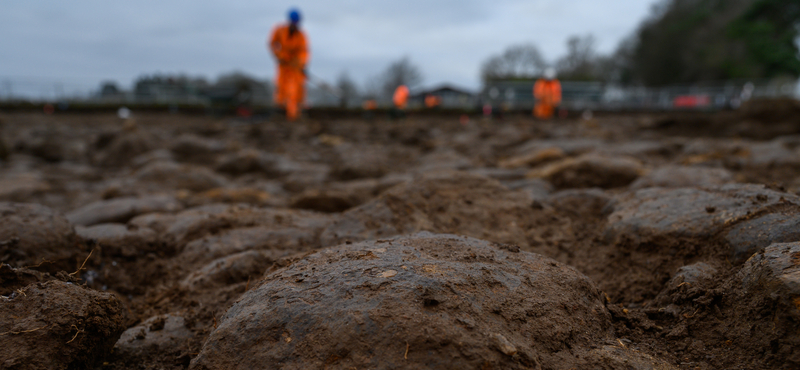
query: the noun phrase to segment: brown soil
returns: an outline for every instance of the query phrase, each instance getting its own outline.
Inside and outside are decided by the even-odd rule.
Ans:
[[[644,369],[797,368],[800,364],[800,279],[794,274],[766,268],[780,258],[800,266],[800,253],[776,245],[800,241],[793,225],[800,223],[800,142],[794,105],[780,101],[779,118],[758,104],[716,115],[612,116],[589,121],[540,122],[524,117],[460,124],[457,118],[414,116],[401,121],[244,121],[175,115],[141,115],[126,123],[110,115],[3,114],[0,135],[11,155],[0,163],[0,332],[5,332],[1,368],[36,368],[70,358],[69,368],[136,369],[311,368],[564,368]],[[447,273],[431,275],[430,266],[439,266]],[[29,354],[38,349],[43,355],[34,363]],[[49,312],[40,300],[59,308]]]

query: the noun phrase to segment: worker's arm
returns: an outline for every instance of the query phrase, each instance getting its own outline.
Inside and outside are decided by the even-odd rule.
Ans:
[[[307,38],[306,38],[304,33],[301,33],[302,39],[301,47],[299,51],[298,60],[302,67],[305,68],[305,67],[308,62],[310,56]]]
[[[287,54],[283,47],[281,39],[281,27],[276,27],[272,32],[271,36],[268,43],[268,48],[279,63],[284,64],[289,62],[289,60],[285,54]]]
[[[554,105],[560,105],[560,104],[562,100],[562,91],[560,82],[558,80],[554,80],[553,83],[552,93],[553,97],[553,101]]]
[[[541,99],[543,95],[544,91],[543,90],[543,84],[541,80],[537,80],[534,85],[533,92],[535,100],[536,99]]]
[[[302,31],[299,35],[301,39],[301,41],[298,49],[297,49],[293,59],[293,65],[297,68],[302,71],[303,75],[306,75],[306,68],[309,58],[309,51],[307,39]]]

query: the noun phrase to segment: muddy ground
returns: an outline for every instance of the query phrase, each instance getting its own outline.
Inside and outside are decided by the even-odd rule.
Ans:
[[[800,112],[795,103],[760,103],[730,113],[610,115],[588,120],[535,121],[522,116],[491,120],[475,117],[465,124],[457,117],[414,115],[402,120],[375,119],[305,120],[297,123],[163,114],[136,114],[129,121],[105,114],[0,114],[0,119],[0,234],[0,368],[197,369],[302,368],[661,369],[790,369],[800,367]]]

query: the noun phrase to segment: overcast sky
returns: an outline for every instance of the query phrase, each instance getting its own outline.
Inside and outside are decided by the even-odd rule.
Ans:
[[[649,12],[654,0],[505,0],[484,1],[454,0],[357,1],[353,0],[257,1],[138,0],[134,1],[82,0],[67,1],[41,0],[32,1],[0,0],[0,94],[11,88],[17,93],[33,86],[44,94],[56,82],[62,82],[66,91],[97,86],[104,80],[114,80],[127,89],[141,74],[180,73],[212,79],[222,73],[239,70],[263,79],[274,77],[274,64],[265,47],[265,40],[273,26],[285,20],[287,9],[295,5],[301,10],[312,53],[309,71],[332,82],[345,70],[360,84],[379,73],[393,60],[406,56],[423,71],[425,87],[447,82],[473,89],[480,87],[479,70],[481,62],[512,44],[531,42],[538,46],[550,62],[565,54],[565,40],[571,35],[595,34],[600,52],[612,52],[621,39],[629,35]]]

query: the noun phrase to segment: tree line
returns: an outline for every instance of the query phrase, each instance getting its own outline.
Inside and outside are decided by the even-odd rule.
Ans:
[[[550,63],[532,42],[510,46],[500,54],[490,56],[481,64],[480,73],[483,81],[502,79],[537,79],[547,67],[555,67],[561,80],[611,82],[625,85],[660,86],[735,79],[756,79],[781,77],[800,78],[800,0],[660,0],[653,7],[649,15],[630,36],[624,39],[612,53],[605,55],[597,52],[595,36],[589,35],[573,35],[566,40],[566,54]],[[392,63],[382,74],[368,81],[364,96],[389,96],[396,86],[405,84],[413,88],[422,81],[422,75],[407,57]],[[345,96],[358,96],[358,89],[348,75],[343,72],[337,84]]]
[[[661,86],[719,80],[787,77],[796,78],[800,75],[800,0],[662,0],[655,4],[650,14],[640,25],[634,33],[620,43],[615,52],[607,56],[596,53],[594,36],[571,36],[567,41],[567,55],[552,63],[562,79],[573,80],[616,82],[627,85]],[[529,78],[539,75],[548,64],[533,44],[511,46],[503,53],[492,57],[482,64],[481,75],[484,80],[503,78]]]

